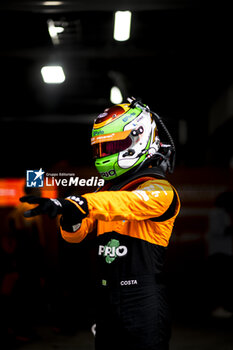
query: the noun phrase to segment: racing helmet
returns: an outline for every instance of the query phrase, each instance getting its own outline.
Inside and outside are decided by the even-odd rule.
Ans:
[[[92,131],[91,146],[92,144],[95,161],[95,165],[102,178],[106,180],[112,180],[141,165],[146,159],[151,157],[158,152],[160,145],[160,140],[158,134],[157,126],[155,120],[150,112],[140,104],[134,105],[131,103],[118,104],[106,109],[95,119]]]

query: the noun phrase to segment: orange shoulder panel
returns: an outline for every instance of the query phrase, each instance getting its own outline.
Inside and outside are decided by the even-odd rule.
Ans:
[[[84,195],[87,201],[89,210],[95,219],[106,221],[129,220],[134,220],[139,221],[148,219],[162,215],[167,210],[171,203],[174,195],[171,185],[166,180],[156,180],[158,179],[148,181],[139,186],[135,191],[110,191],[93,193],[89,193]]]
[[[108,222],[100,219],[98,222],[98,235],[113,231],[136,238],[144,240],[148,242],[166,247],[168,245],[175,219],[179,212],[180,208],[180,202],[177,194],[177,200],[175,212],[173,217],[163,222],[154,222],[148,219],[160,216],[168,209],[172,201],[174,194],[172,186],[165,180],[150,180],[144,183],[131,193],[136,195],[137,197],[133,203],[126,204],[134,210],[134,214],[138,216],[132,220],[132,219],[127,218],[127,209],[122,215],[121,219]],[[139,208],[142,212],[138,211]],[[124,191],[120,192],[124,194]]]

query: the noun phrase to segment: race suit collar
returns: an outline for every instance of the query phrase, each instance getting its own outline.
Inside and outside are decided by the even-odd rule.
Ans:
[[[161,168],[157,167],[153,167],[149,168],[143,169],[137,172],[127,176],[122,177],[122,178],[107,182],[102,188],[101,188],[97,190],[106,191],[129,190],[132,190],[134,186],[136,187],[141,183],[146,181],[152,178],[163,179],[165,179],[165,175]]]

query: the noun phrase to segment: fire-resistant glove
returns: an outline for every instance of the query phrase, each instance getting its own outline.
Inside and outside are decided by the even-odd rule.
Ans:
[[[65,199],[59,198],[58,199],[44,198],[33,196],[25,196],[20,198],[20,202],[25,202],[31,204],[39,204],[35,208],[25,211],[23,215],[27,218],[33,217],[37,215],[46,214],[51,218],[55,218],[57,215],[61,214],[61,225],[63,229],[69,232],[73,232],[77,230],[81,225],[82,219],[88,215],[88,207],[87,202],[85,198],[81,196],[70,196]]]

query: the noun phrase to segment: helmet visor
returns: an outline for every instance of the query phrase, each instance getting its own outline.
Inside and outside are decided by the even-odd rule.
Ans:
[[[126,149],[131,146],[132,142],[132,140],[130,136],[129,136],[122,140],[119,140],[113,141],[98,143],[93,145],[93,152],[94,158],[100,158],[108,156],[113,154],[118,153]]]

